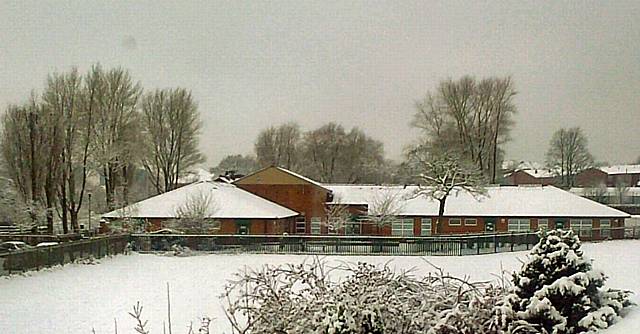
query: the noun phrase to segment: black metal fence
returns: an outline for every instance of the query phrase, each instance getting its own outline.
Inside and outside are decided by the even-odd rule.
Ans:
[[[129,235],[115,235],[61,243],[57,245],[27,248],[22,250],[0,253],[0,276],[10,274],[16,272],[20,272],[69,263],[79,259],[83,259],[91,257],[100,258],[105,256],[123,253],[129,241]]]
[[[191,235],[175,234],[132,234],[131,239],[134,250],[143,251],[170,251],[174,245],[185,246],[197,251],[218,252],[235,252],[293,254],[392,255],[441,255],[450,256],[473,255],[530,250],[539,240],[536,232],[506,233],[416,237],[375,236],[309,235]],[[592,241],[614,239],[640,238],[640,227],[624,227],[619,228],[579,230],[575,231],[584,241]]]
[[[197,251],[302,254],[330,254],[363,255],[467,255],[526,250],[530,249],[538,240],[536,233],[505,233],[503,234],[424,237],[389,237],[367,236],[334,236],[287,235],[271,236],[245,235],[221,235],[135,234],[131,237],[133,249],[141,251],[170,251],[174,245],[185,246]]]

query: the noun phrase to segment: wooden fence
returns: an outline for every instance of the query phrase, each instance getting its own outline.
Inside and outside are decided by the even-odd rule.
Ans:
[[[105,256],[123,253],[129,240],[129,235],[114,235],[61,243],[57,245],[38,247],[34,247],[21,250],[4,253],[0,253],[0,276],[23,271],[38,269],[55,265],[63,265],[79,259],[83,259],[91,257],[100,258]]]

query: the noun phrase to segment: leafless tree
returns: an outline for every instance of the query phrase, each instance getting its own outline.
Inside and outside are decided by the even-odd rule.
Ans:
[[[589,152],[587,146],[587,138],[579,127],[566,129],[562,128],[555,132],[551,140],[549,148],[546,154],[546,163],[549,169],[558,171],[563,186],[568,187],[574,186],[576,174],[592,166],[594,162],[593,156]]]
[[[238,174],[246,175],[257,170],[258,168],[258,164],[256,160],[253,156],[247,155],[243,156],[243,155],[238,154],[236,155],[229,155],[222,159],[219,164],[215,167],[210,169],[210,172],[219,175],[221,175],[228,171],[233,171]]]
[[[185,203],[175,209],[175,215],[177,219],[172,224],[175,229],[191,233],[207,233],[217,229],[220,227],[220,222],[215,220],[214,217],[220,210],[219,204],[215,200],[210,193],[202,192],[197,192],[189,195]]]
[[[255,144],[255,150],[258,164],[262,167],[273,166],[277,166],[292,170],[297,170],[300,166],[300,147],[301,133],[299,125],[295,123],[288,123],[275,127],[270,127],[260,132]]]
[[[374,194],[368,201],[368,208],[367,219],[371,222],[379,227],[390,225],[395,218],[401,213],[404,207],[404,200],[407,199],[400,189],[384,189]]]
[[[87,76],[87,81],[83,85],[83,79],[75,68],[66,73],[56,73],[49,76],[43,96],[43,103],[50,112],[60,118],[62,122],[62,130],[60,134],[62,138],[61,166],[58,195],[60,204],[62,224],[64,233],[69,231],[68,223],[70,217],[71,227],[75,232],[79,229],[78,214],[82,205],[86,184],[86,180],[90,170],[89,149],[92,137],[91,133],[93,120],[92,118],[95,105],[94,99],[98,88],[95,81],[101,79],[95,77],[95,67]]]
[[[328,228],[329,233],[339,233],[344,230],[351,221],[352,214],[349,210],[349,206],[345,204],[340,196],[336,196],[331,203],[326,205],[325,210],[325,218],[321,223]]]
[[[143,164],[148,173],[152,176],[152,181],[158,193],[162,193],[174,189],[178,181],[179,177],[194,166],[205,160],[199,151],[198,144],[201,127],[200,116],[195,102],[190,92],[182,88],[158,90],[145,95],[142,104],[142,123],[146,133],[145,140],[146,153],[143,158]]]
[[[477,169],[473,164],[454,154],[443,152],[436,152],[423,149],[414,149],[410,154],[410,159],[415,166],[414,168],[418,173],[416,179],[418,183],[418,187],[413,196],[424,196],[439,202],[438,219],[436,222],[436,230],[442,221],[444,215],[446,200],[450,195],[454,195],[462,191],[466,192],[475,197],[486,195],[486,179],[482,172]]]
[[[603,183],[600,183],[592,187],[585,188],[585,196],[591,199],[600,203],[606,203],[608,192],[607,186]]]
[[[32,203],[34,207],[38,207],[42,204],[46,209],[47,228],[49,233],[53,234],[54,213],[56,208],[57,193],[60,177],[61,154],[63,145],[62,134],[62,119],[43,104],[37,95],[33,94],[28,102],[22,106],[10,106],[3,117],[2,149],[7,169],[26,203]]]
[[[139,122],[139,116],[137,110],[138,100],[142,90],[140,84],[134,82],[128,71],[118,67],[105,72],[97,65],[88,73],[87,81],[94,91],[92,99],[86,103],[92,103],[92,140],[91,150],[96,168],[105,180],[106,201],[109,209],[114,209],[116,200],[116,188],[125,183],[130,163],[136,158],[140,145],[137,136],[140,131]]]
[[[449,80],[441,82],[434,93],[428,93],[425,99],[417,103],[412,125],[422,130],[424,135],[423,143],[441,150],[445,148],[458,154],[470,161],[487,174],[494,184],[497,179],[497,172],[502,156],[501,145],[508,141],[510,129],[513,123],[512,116],[517,110],[512,100],[516,93],[511,78],[486,78],[479,81],[472,77],[466,76],[457,81]]]

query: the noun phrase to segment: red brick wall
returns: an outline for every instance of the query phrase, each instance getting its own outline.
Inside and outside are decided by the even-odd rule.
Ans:
[[[613,186],[613,184],[608,184],[613,181],[608,180],[608,175],[602,171],[596,168],[590,168],[583,171],[576,175],[575,180],[575,185],[581,187],[592,187],[597,186],[601,184],[606,184],[609,186]]]
[[[556,179],[552,177],[546,177],[536,178],[527,173],[523,171],[516,171],[507,177],[508,183],[512,185],[540,184],[543,185],[551,185],[555,184]]]
[[[312,217],[325,217],[325,203],[328,191],[313,185],[307,184],[237,184],[237,186],[254,194],[286,207],[290,209],[305,215],[306,221],[306,234],[310,233],[310,222]],[[289,233],[295,232],[295,223],[291,223],[289,229]]]

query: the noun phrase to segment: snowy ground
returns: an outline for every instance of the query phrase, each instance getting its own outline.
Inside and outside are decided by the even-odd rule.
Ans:
[[[134,333],[134,324],[128,313],[137,300],[144,305],[143,315],[149,322],[152,334],[162,333],[163,322],[166,318],[166,282],[171,285],[173,334],[187,333],[187,325],[204,315],[217,318],[213,327],[217,329],[214,333],[228,332],[219,299],[224,283],[235,272],[245,266],[256,267],[261,265],[303,261],[306,256],[268,255],[206,255],[183,258],[136,254],[104,259],[97,265],[71,265],[32,273],[27,276],[15,276],[0,279],[0,333],[77,333],[90,334],[94,327],[96,333],[114,333],[114,318],[118,324],[118,333]],[[640,279],[635,272],[640,266],[640,241],[626,240],[583,245],[586,255],[595,259],[595,266],[604,270],[610,277],[609,286],[630,289],[636,293],[634,300],[640,303]],[[518,258],[523,258],[527,252],[519,252],[463,257],[425,257],[431,262],[457,276],[470,275],[472,280],[490,280],[503,269],[508,270],[519,268]],[[433,269],[424,263],[420,257],[355,257],[334,256],[325,258],[330,262],[340,261],[382,263],[392,260],[391,265],[402,269],[417,268],[416,273],[423,274]],[[640,308],[634,308],[624,320],[605,332],[609,334],[640,332]]]

